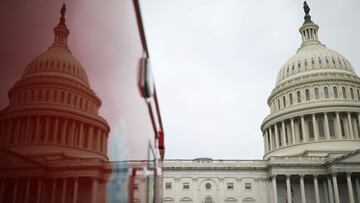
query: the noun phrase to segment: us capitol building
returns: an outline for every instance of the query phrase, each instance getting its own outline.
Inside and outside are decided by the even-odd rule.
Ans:
[[[360,80],[349,61],[343,56],[327,47],[319,41],[318,32],[319,26],[312,21],[309,13],[310,9],[305,1],[304,5],[305,21],[299,30],[302,39],[302,43],[296,54],[289,59],[279,71],[275,87],[268,98],[270,113],[264,120],[261,127],[264,143],[265,152],[263,160],[215,160],[204,158],[192,160],[168,160],[164,162],[164,171],[163,190],[165,203],[218,203],[222,202],[231,203],[239,202],[277,203],[299,203],[349,203],[360,202],[360,85]]]

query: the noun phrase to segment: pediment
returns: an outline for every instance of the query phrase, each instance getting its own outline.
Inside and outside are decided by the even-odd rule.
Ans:
[[[39,167],[43,166],[38,162],[10,150],[4,149],[0,149],[0,169],[17,168]]]
[[[333,160],[329,162],[332,164],[360,164],[360,150],[357,150],[355,151],[336,158]]]

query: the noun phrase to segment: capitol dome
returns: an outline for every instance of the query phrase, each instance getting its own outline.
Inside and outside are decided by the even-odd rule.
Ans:
[[[97,113],[101,105],[101,101],[90,87],[88,78],[84,69],[72,54],[67,44],[67,39],[70,32],[65,23],[65,4],[61,10],[61,15],[59,23],[54,27],[54,41],[50,47],[44,52],[31,61],[26,67],[22,77],[8,92],[9,100],[9,106],[0,111],[0,132],[2,135],[0,141],[0,147],[5,147],[16,152],[33,156],[48,156],[59,155],[74,158],[98,158],[103,160],[107,160],[107,144],[109,129],[107,122]]]
[[[280,70],[277,77],[276,85],[268,99],[268,104],[270,108],[270,114],[265,118],[261,127],[263,134],[265,146],[265,158],[273,156],[284,156],[313,155],[325,156],[331,152],[339,152],[344,153],[353,151],[360,148],[360,80],[349,61],[342,55],[328,48],[320,42],[318,35],[319,26],[312,21],[309,13],[310,9],[305,2],[304,6],[305,14],[305,21],[299,30],[302,38],[302,43],[296,54],[286,61]]]

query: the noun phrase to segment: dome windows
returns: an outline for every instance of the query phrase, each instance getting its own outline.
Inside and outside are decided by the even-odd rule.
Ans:
[[[345,99],[347,98],[346,90],[345,87],[342,87],[342,92],[344,100]]]
[[[324,94],[325,98],[329,98],[329,94],[328,87],[325,86],[324,89]]]
[[[297,91],[297,102],[300,103],[301,103],[301,95],[300,91]]]
[[[315,99],[319,99],[319,90],[316,86],[314,89],[315,95]]]
[[[338,98],[338,95],[337,88],[335,85],[333,88],[333,92],[334,98]]]
[[[305,91],[306,101],[310,101],[310,94],[309,89],[306,89]]]
[[[291,92],[289,95],[290,105],[293,105],[293,97]]]

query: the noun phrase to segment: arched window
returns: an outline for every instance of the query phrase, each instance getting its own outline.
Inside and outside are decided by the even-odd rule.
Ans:
[[[353,88],[350,88],[350,96],[353,101],[354,99],[354,93]]]
[[[293,97],[291,93],[289,95],[290,105],[293,105]]]
[[[306,101],[309,101],[310,99],[310,93],[308,89],[305,90]]]
[[[347,97],[346,92],[346,88],[344,87],[342,87],[342,91],[343,97],[345,100]]]
[[[301,95],[300,91],[297,91],[297,102],[300,103],[301,103]]]
[[[314,89],[315,95],[315,99],[319,99],[319,89],[317,87]]]
[[[307,124],[308,125],[308,129],[309,139],[314,139],[314,129],[312,121],[308,121]]]
[[[357,95],[359,101],[360,99],[360,92],[358,88],[357,90]]]
[[[338,96],[337,87],[335,86],[334,85],[333,90],[334,98],[338,98]]]
[[[329,96],[328,87],[324,87],[324,92],[325,98],[329,98]]]
[[[286,107],[286,99],[284,95],[283,98],[283,107]]]
[[[324,128],[324,126],[323,119],[319,119],[317,120],[319,132],[319,137],[321,138],[325,137]]]
[[[212,199],[209,197],[208,196],[205,200],[205,203],[212,203]]]
[[[334,120],[331,118],[328,119],[329,131],[330,137],[334,138],[335,136],[335,131]]]

